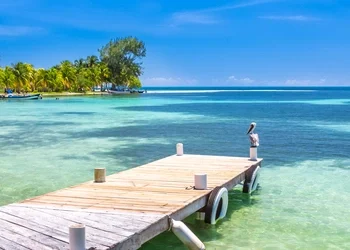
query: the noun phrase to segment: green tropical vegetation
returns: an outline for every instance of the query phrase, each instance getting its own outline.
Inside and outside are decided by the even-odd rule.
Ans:
[[[140,88],[142,86],[139,78],[142,73],[142,58],[146,56],[145,43],[134,37],[126,37],[112,40],[99,50],[100,56],[93,55],[78,59],[73,62],[66,60],[48,69],[40,68],[35,68],[31,63],[18,62],[10,66],[0,67],[0,87],[14,90],[16,92],[84,92],[92,90],[96,86],[109,83],[114,87]]]

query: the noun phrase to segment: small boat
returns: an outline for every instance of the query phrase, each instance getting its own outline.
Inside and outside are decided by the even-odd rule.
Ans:
[[[129,89],[125,88],[127,89],[107,89],[108,93],[113,95],[117,95],[132,94],[144,93],[146,91],[142,90],[134,89]]]
[[[133,89],[129,91],[132,93],[145,93],[145,90],[139,89]]]
[[[42,98],[41,94],[24,95],[18,95],[8,94],[7,96],[3,96],[3,98],[12,99],[29,100],[42,99]]]
[[[113,90],[107,89],[107,92],[112,95],[123,95],[132,93],[130,91],[120,90]]]

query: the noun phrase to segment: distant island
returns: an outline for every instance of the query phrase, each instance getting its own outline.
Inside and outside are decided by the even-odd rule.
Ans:
[[[31,63],[18,62],[10,66],[0,67],[0,88],[5,90],[10,89],[14,92],[20,93],[23,92],[33,92],[60,93],[64,92],[85,93],[93,90],[97,86],[107,86],[107,84],[113,88],[129,88],[127,89],[141,88],[142,85],[139,78],[142,73],[142,64],[141,59],[146,56],[146,50],[144,42],[134,37],[127,37],[114,39],[109,42],[99,50],[100,56],[93,55],[73,61],[65,60],[58,64],[48,69],[40,68],[35,68]]]

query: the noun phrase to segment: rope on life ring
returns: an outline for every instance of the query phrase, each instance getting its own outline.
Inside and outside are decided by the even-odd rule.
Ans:
[[[211,224],[216,224],[217,221],[225,217],[227,212],[228,202],[228,190],[224,187],[215,187],[211,193],[210,194],[205,210],[205,222]]]
[[[253,172],[250,179],[246,179],[243,186],[243,191],[244,193],[248,193],[250,194],[256,190],[259,183],[260,170],[260,166],[257,166]]]

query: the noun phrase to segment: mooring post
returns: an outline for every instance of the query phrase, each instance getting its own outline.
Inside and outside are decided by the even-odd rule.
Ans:
[[[196,235],[186,226],[183,222],[174,220],[170,218],[170,228],[175,235],[179,238],[188,249],[193,250],[205,250],[205,246],[204,245]]]
[[[76,225],[71,225],[69,228],[69,249],[72,250],[85,250],[85,225],[81,224],[74,224]]]
[[[198,190],[206,190],[207,188],[207,174],[200,173],[202,174],[195,174],[194,177],[194,188]]]
[[[253,161],[257,161],[258,157],[257,156],[257,147],[252,147],[251,145],[250,150],[250,160]]]
[[[176,155],[178,156],[182,156],[184,154],[183,145],[182,143],[177,143],[176,146]]]
[[[95,168],[94,171],[94,181],[97,183],[101,183],[106,181],[106,169],[104,168]]]

